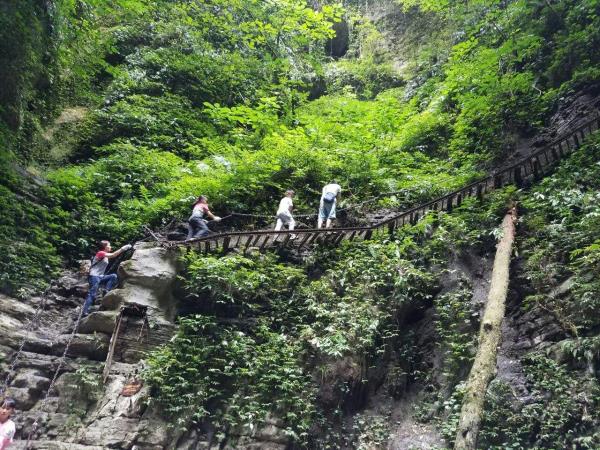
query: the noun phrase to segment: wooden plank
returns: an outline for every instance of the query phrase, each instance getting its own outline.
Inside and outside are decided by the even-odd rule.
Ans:
[[[419,209],[414,212],[414,224],[418,223],[419,220],[423,217],[424,213],[422,209]]]
[[[334,242],[334,246],[335,244],[336,246],[340,244],[342,240],[346,237],[347,233],[345,232],[341,232],[340,231],[339,236]]]
[[[319,235],[320,237],[320,233],[316,232],[312,232],[311,235],[311,237],[306,244],[307,247],[311,245],[315,240]]]
[[[503,183],[503,179],[502,174],[499,174],[494,176],[494,189],[498,189],[502,187]]]
[[[513,175],[514,183],[517,187],[521,187],[523,183],[522,177],[521,174],[521,168],[520,166],[516,166],[513,171],[514,173]]]
[[[229,249],[229,245],[231,238],[230,236],[226,236],[223,240],[222,250],[224,253],[228,251]]]
[[[241,239],[242,241],[243,235],[241,234],[239,234],[235,243],[232,247],[233,248],[238,248],[240,244]]]
[[[544,160],[544,165],[546,166],[550,164],[550,161],[547,148],[545,148],[543,152]]]
[[[113,357],[121,325],[123,315],[123,311],[121,310],[118,315],[116,326],[111,337],[108,353],[103,372],[103,383],[106,383],[110,372],[110,368],[112,364]]]
[[[268,234],[264,236],[266,237],[265,238],[259,248],[259,250],[261,253],[266,246],[269,240],[272,236],[273,235]]]
[[[252,241],[255,235],[251,234],[247,236],[249,237],[248,238],[245,244],[244,250],[244,253],[246,253],[250,246],[250,244]]]
[[[355,236],[356,236],[357,232],[358,231],[354,230],[349,234],[348,239],[350,241],[354,240]]]
[[[311,236],[313,234],[309,233],[305,233],[304,237],[303,238],[300,242],[298,246],[298,249],[301,249],[305,244]]]
[[[281,244],[282,247],[285,247],[287,245],[291,238],[291,233],[287,233],[289,234],[285,234],[285,236]]]
[[[327,231],[329,232],[323,233],[322,232],[319,241],[320,244],[327,244],[330,242],[331,232]]]
[[[538,159],[536,157],[532,157],[530,160],[531,167],[534,177],[535,180],[538,180],[540,176],[539,163]]]
[[[388,232],[391,236],[394,232],[396,227],[396,221],[394,220],[389,223],[387,227],[388,227]]]

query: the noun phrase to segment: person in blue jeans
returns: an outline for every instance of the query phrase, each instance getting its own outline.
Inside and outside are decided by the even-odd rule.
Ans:
[[[332,224],[332,220],[335,220],[336,216],[336,207],[337,201],[341,196],[341,187],[335,180],[323,187],[319,208],[317,228],[322,228],[324,221],[326,228],[330,228]]]
[[[208,200],[206,196],[200,195],[195,202],[193,206],[192,213],[188,220],[189,227],[188,228],[188,235],[186,240],[188,240],[199,238],[206,236],[210,233],[205,216],[217,222],[221,220],[221,218],[212,214],[208,205]]]
[[[84,304],[82,316],[87,316],[90,307],[93,303],[98,289],[100,285],[104,285],[107,292],[117,286],[118,278],[116,274],[104,275],[109,263],[109,259],[113,259],[133,247],[129,243],[118,250],[113,252],[109,241],[104,240],[100,242],[100,248],[91,261],[91,265],[88,278],[89,286],[88,294]]]

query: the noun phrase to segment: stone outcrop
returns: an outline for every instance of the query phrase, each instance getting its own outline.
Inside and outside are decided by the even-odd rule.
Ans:
[[[130,448],[157,449],[168,448],[173,436],[164,419],[146,407],[147,390],[143,389],[131,397],[120,396],[123,386],[140,371],[140,359],[148,349],[165,341],[174,331],[173,321],[177,307],[171,291],[178,273],[177,254],[143,243],[129,261],[122,263],[119,269],[120,287],[104,297],[99,308],[81,321],[76,333],[71,337],[71,333],[87,291],[86,278],[76,273],[67,273],[58,280],[45,295],[45,307],[30,333],[24,330],[40,303],[41,298],[32,298],[23,301],[0,295],[0,350],[3,355],[1,368],[4,377],[9,364],[23,341],[25,350],[18,359],[7,394],[15,398],[18,403],[16,448],[24,448],[24,440],[31,436],[33,449],[85,449]],[[125,343],[120,343],[120,353],[116,354],[106,385],[102,383],[101,375],[121,306],[139,304],[147,313],[147,321],[135,318],[141,324],[152,324],[152,329],[140,334],[137,328],[130,330],[138,338],[130,349]],[[48,399],[44,399],[67,343],[71,340],[66,358]],[[159,329],[160,339],[153,339],[154,329]],[[122,327],[120,337],[128,336],[126,327]],[[126,363],[119,362],[119,355],[126,355]],[[32,427],[35,420],[38,424],[37,430]]]
[[[120,289],[115,289],[105,296],[102,303],[106,309],[115,309],[120,305],[126,303],[135,303],[147,307],[150,315],[154,317],[172,321],[176,312],[176,305],[172,293],[172,289],[178,273],[177,253],[160,247],[154,247],[149,244],[142,244],[135,252],[131,259],[122,263],[119,268],[119,277],[125,281]]]
[[[21,343],[25,340],[24,350],[17,361],[7,394],[15,398],[19,407],[16,416],[17,434],[13,449],[25,449],[28,437],[30,448],[41,450],[76,450],[125,449],[149,450],[172,449],[209,450],[221,448],[211,433],[203,434],[196,430],[175,430],[157,410],[148,406],[148,386],[129,396],[123,395],[123,389],[133,380],[139,380],[145,352],[167,341],[175,331],[174,319],[177,311],[177,303],[173,293],[179,271],[178,254],[150,244],[139,245],[131,259],[122,263],[119,269],[120,285],[96,303],[87,317],[82,319],[69,347],[66,358],[48,398],[44,400],[76,321],[87,291],[86,278],[76,273],[65,273],[45,295],[45,309],[29,333],[24,330],[40,303],[41,297],[22,300],[0,295],[0,376],[4,379],[8,367]],[[233,435],[225,448],[285,450],[288,439],[276,419],[272,419],[252,435]],[[146,312],[146,317],[123,315],[106,383],[101,381],[110,344],[122,307],[136,305]]]

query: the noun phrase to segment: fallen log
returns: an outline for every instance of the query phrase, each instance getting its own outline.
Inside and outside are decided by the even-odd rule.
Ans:
[[[477,438],[482,418],[485,395],[488,385],[495,373],[497,352],[501,337],[501,326],[505,313],[505,307],[509,281],[510,261],[515,234],[516,208],[513,207],[506,215],[502,223],[502,235],[497,247],[488,297],[482,322],[480,328],[478,341],[479,343],[478,350],[469,375],[456,436],[454,450],[473,450],[477,448]]]

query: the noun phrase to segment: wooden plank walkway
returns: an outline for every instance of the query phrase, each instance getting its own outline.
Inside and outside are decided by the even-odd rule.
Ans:
[[[580,147],[585,139],[600,128],[600,116],[595,115],[536,152],[516,163],[464,187],[369,226],[357,227],[345,227],[325,229],[297,229],[292,232],[288,230],[277,231],[271,230],[245,231],[218,233],[190,241],[168,242],[168,245],[185,246],[207,253],[212,252],[221,252],[225,253],[234,249],[241,249],[245,252],[252,248],[265,249],[279,247],[301,248],[308,247],[314,243],[338,245],[342,240],[365,239],[393,232],[396,228],[409,224],[414,224],[429,211],[450,211],[461,204],[466,198],[476,197],[481,198],[493,190],[512,184],[520,187],[527,182],[538,180],[552,171],[558,162]]]

